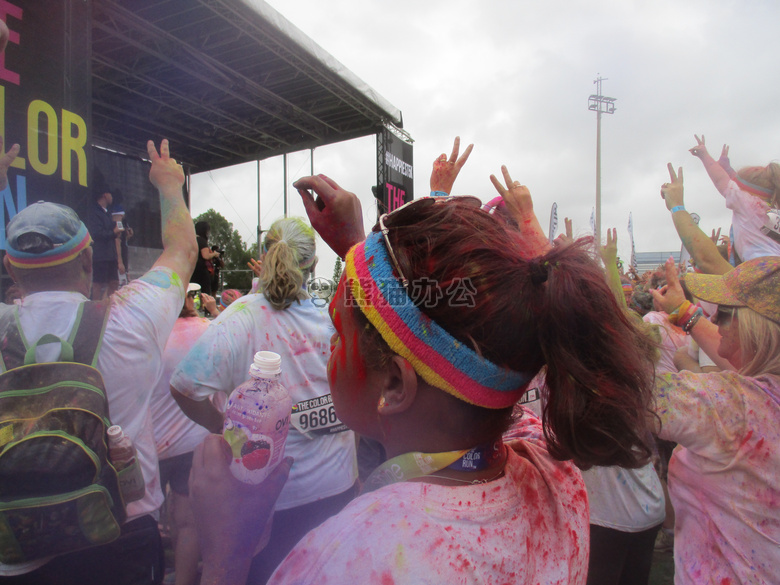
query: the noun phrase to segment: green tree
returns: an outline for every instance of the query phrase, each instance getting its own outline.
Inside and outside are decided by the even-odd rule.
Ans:
[[[337,286],[341,276],[342,270],[342,262],[340,257],[337,257],[334,265],[333,280],[332,279],[333,284],[332,288],[335,290],[336,285]]]
[[[210,228],[209,245],[216,246],[224,252],[223,256],[224,266],[222,270],[222,279],[224,283],[224,288],[234,288],[246,292],[251,288],[252,274],[251,270],[247,267],[247,263],[251,257],[251,252],[246,246],[237,230],[233,229],[233,224],[215,210],[211,209],[194,218],[194,222],[205,221],[209,223]]]

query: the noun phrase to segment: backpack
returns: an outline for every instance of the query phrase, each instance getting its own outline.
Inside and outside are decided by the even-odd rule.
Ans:
[[[0,562],[8,564],[19,563],[108,543],[119,537],[121,524],[126,519],[125,504],[121,494],[118,473],[108,460],[107,431],[109,426],[108,405],[103,379],[96,365],[108,313],[108,302],[88,302],[79,305],[76,321],[69,339],[64,340],[51,334],[44,335],[33,345],[28,344],[21,329],[17,306],[0,341],[0,513]],[[41,344],[61,343],[61,354],[58,362],[36,363],[35,349]]]

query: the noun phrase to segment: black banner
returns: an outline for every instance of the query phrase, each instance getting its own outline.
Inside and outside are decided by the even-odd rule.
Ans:
[[[396,135],[387,128],[383,128],[378,139],[378,163],[380,167],[378,174],[380,190],[377,194],[379,201],[379,213],[385,213],[391,211],[414,199],[413,146]]]
[[[12,217],[29,203],[44,200],[67,204],[80,212],[89,200],[91,91],[91,13],[90,2],[81,0],[0,0],[0,16],[10,29],[10,38],[5,54],[0,57],[0,130],[7,148],[17,142],[22,148],[9,173],[9,185],[0,195],[0,249],[5,250],[5,226]]]

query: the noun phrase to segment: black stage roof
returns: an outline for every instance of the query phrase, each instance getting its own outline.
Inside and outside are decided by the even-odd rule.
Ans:
[[[149,139],[170,138],[177,159],[189,167],[189,172],[200,172],[376,133],[386,123],[402,128],[402,114],[272,8],[260,0],[92,0],[92,138],[95,145],[133,155],[146,156],[141,146]]]

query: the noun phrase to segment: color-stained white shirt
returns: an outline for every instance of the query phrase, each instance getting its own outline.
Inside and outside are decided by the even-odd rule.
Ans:
[[[276,506],[277,510],[288,509],[342,493],[351,487],[357,479],[355,439],[352,431],[323,433],[322,416],[326,427],[337,420],[330,398],[326,369],[330,353],[330,339],[334,330],[324,307],[317,306],[311,298],[294,303],[286,310],[275,310],[262,294],[252,294],[237,299],[215,319],[171,376],[171,386],[189,398],[201,400],[219,392],[227,394],[247,379],[255,352],[263,350],[278,353],[281,357],[281,382],[290,394],[299,414],[293,415],[284,453],[295,458],[295,462]],[[305,412],[308,435],[295,429],[295,421],[301,420]]]
[[[678,371],[674,364],[674,357],[677,350],[682,347],[687,345],[688,338],[680,328],[673,325],[668,321],[668,316],[662,312],[651,311],[642,318],[644,322],[658,325],[661,338],[660,356],[656,366],[656,375],[667,373],[675,373]]]
[[[652,463],[648,463],[639,469],[627,469],[614,466],[605,467],[595,466],[582,472],[588,494],[590,509],[590,523],[596,525],[624,532],[632,533],[647,530],[662,523],[665,517],[665,499],[660,481]]]
[[[656,387],[657,412],[662,422],[661,438],[680,443],[670,460],[668,485],[676,516],[675,531],[675,584],[724,583],[736,584],[776,583],[780,561],[780,379],[775,376],[745,377],[733,372],[702,374],[682,372],[659,377]]]
[[[186,416],[172,397],[170,391],[170,379],[173,371],[208,327],[210,323],[208,319],[200,317],[177,318],[164,350],[162,371],[154,390],[151,403],[155,440],[159,460],[166,459],[193,451],[197,445],[201,443],[209,431]]]
[[[507,443],[508,459],[504,476],[488,483],[453,487],[421,482],[401,482],[384,487],[355,499],[340,513],[309,533],[286,558],[268,582],[273,585],[337,585],[352,583],[385,585],[438,584],[585,584],[589,554],[587,496],[579,472],[572,464],[553,461],[546,450],[539,420],[527,410],[526,415],[508,435],[517,439]]]
[[[761,232],[760,228],[764,225],[769,205],[759,197],[741,190],[735,181],[730,181],[723,193],[726,201],[726,207],[733,211],[732,222],[734,237],[733,244],[737,253],[743,262],[759,257],[780,255],[780,243]]]

